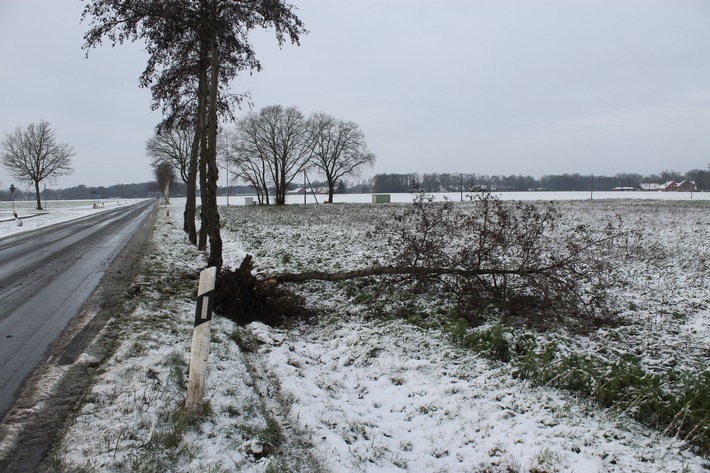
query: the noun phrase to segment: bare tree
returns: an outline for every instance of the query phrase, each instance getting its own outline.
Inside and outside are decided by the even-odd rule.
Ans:
[[[236,168],[235,175],[253,187],[256,191],[259,204],[270,204],[270,182],[268,176],[268,164],[270,153],[266,141],[266,134],[261,132],[260,123],[256,114],[251,114],[237,122],[235,138],[231,143],[230,161]]]
[[[13,133],[6,133],[5,139],[2,143],[2,164],[12,176],[22,181],[33,183],[35,188],[37,210],[42,210],[39,183],[45,180],[53,181],[57,177],[70,174],[73,170],[71,164],[71,159],[75,154],[73,147],[64,143],[57,143],[56,134],[49,122],[42,120],[37,124],[32,123],[25,128],[17,127]]]
[[[178,171],[181,179],[186,184],[187,195],[184,213],[183,229],[188,235],[189,240],[193,243],[197,243],[197,231],[195,226],[196,202],[196,175],[198,166],[196,160],[200,158],[196,154],[193,160],[193,145],[196,135],[194,126],[183,123],[180,127],[170,128],[164,125],[158,127],[155,136],[149,139],[146,144],[146,152],[152,159],[152,164],[154,168],[163,163],[168,163]]]
[[[165,205],[169,204],[170,185],[176,180],[175,168],[169,163],[163,161],[153,165],[154,169],[154,173],[158,187],[162,191]]]
[[[268,203],[268,185],[274,185],[275,201],[277,205],[285,204],[285,200],[287,187],[300,172],[307,167],[312,156],[312,135],[305,117],[296,107],[285,108],[279,105],[264,107],[257,113],[251,113],[237,123],[237,135],[233,145],[236,163],[248,181],[259,183]]]
[[[233,167],[235,176],[254,188],[259,204],[269,204],[270,197],[266,163],[268,154],[264,148],[258,145],[260,143],[248,138],[255,133],[254,127],[256,120],[248,120],[248,118],[238,122],[235,134],[236,138],[229,143],[228,161]]]
[[[313,138],[313,156],[312,165],[326,177],[329,189],[328,202],[332,203],[334,194],[339,180],[344,176],[349,175],[357,176],[363,168],[372,166],[375,161],[375,155],[368,150],[364,135],[356,123],[339,120],[325,113],[314,113],[309,120]]]
[[[152,166],[155,167],[163,163],[167,163],[179,172],[181,180],[186,184],[189,179],[189,166],[191,147],[195,134],[194,130],[186,127],[179,129],[159,129],[154,136],[146,142],[146,153],[152,160]]]

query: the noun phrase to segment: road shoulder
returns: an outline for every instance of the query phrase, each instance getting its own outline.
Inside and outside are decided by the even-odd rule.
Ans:
[[[102,363],[115,349],[118,334],[112,322],[132,311],[135,305],[132,297],[135,290],[134,283],[142,268],[141,262],[151,250],[152,236],[157,214],[155,209],[105,272],[99,287],[85,304],[81,312],[71,323],[49,350],[49,358],[33,374],[25,384],[15,404],[0,424],[0,471],[8,472],[53,471],[54,467],[45,463],[56,442],[60,439],[72,414],[80,404],[83,395],[91,385],[95,374]]]

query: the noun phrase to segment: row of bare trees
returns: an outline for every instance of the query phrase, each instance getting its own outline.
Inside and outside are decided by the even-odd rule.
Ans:
[[[367,147],[364,134],[356,123],[338,119],[326,113],[315,113],[306,118],[297,107],[286,108],[276,104],[249,114],[237,123],[235,140],[231,143],[230,161],[237,166],[236,175],[256,189],[259,202],[269,204],[271,200],[271,189],[276,204],[285,204],[286,188],[301,171],[313,169],[326,178],[328,185],[328,202],[332,203],[338,180],[347,175],[357,175],[361,170],[374,164],[375,156]]]
[[[325,177],[328,185],[328,202],[332,203],[339,180],[346,176],[357,176],[363,169],[374,165],[375,156],[367,147],[364,134],[356,123],[338,119],[328,114],[320,112],[306,117],[298,108],[273,105],[248,114],[244,118],[237,120],[234,130],[221,133],[217,143],[217,150],[235,176],[255,189],[259,203],[268,204],[285,204],[287,187],[301,171],[313,170]],[[183,182],[189,183],[190,177],[188,173],[194,129],[190,127],[175,129],[161,130],[147,142],[146,149],[156,173],[165,171],[164,166],[167,162],[179,173]]]

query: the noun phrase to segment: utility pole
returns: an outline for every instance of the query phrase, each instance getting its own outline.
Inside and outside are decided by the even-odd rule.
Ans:
[[[462,174],[459,175],[460,179],[460,201],[463,202],[463,178]]]
[[[591,176],[590,194],[590,200],[593,200],[593,188],[594,182],[593,173]]]
[[[228,168],[230,157],[229,152],[230,144],[229,133],[230,132],[226,131],[226,157],[225,164],[227,183],[227,207],[229,207],[229,194],[230,190],[229,188],[230,184],[229,175],[229,166]]]

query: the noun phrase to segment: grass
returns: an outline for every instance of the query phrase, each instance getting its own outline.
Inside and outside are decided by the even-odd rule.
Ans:
[[[688,220],[708,225],[707,207],[653,202],[634,205],[624,210],[643,227],[642,215],[653,214],[655,231],[641,245],[628,247],[629,257],[617,290],[625,324],[617,327],[604,327],[582,334],[563,329],[541,332],[496,321],[474,328],[453,308],[418,295],[388,294],[373,313],[370,304],[377,286],[372,280],[298,286],[294,290],[325,310],[318,329],[333,334],[354,318],[409,322],[408,331],[426,332],[432,341],[444,337],[506,369],[529,386],[545,386],[567,391],[623,417],[633,417],[664,434],[687,440],[707,456],[710,419],[710,378],[702,349],[693,348],[702,337],[688,333],[682,326],[708,307],[707,286],[697,276],[692,254],[702,254],[702,242],[687,234],[682,241],[666,231],[674,215],[689,213]],[[193,420],[181,414],[180,403],[187,362],[185,346],[177,346],[157,363],[160,388],[140,370],[134,372],[149,400],[148,406],[125,414],[140,419],[107,442],[103,449],[130,454],[115,462],[138,471],[169,470],[194,455],[184,440],[190,436],[228,435],[236,452],[247,441],[257,440],[276,446],[276,452],[263,460],[264,471],[299,471],[292,459],[313,449],[293,428],[283,428],[293,401],[256,361],[270,348],[250,330],[217,320],[220,343],[214,344],[215,374],[220,377],[220,363],[245,364],[248,371],[235,379],[221,379],[219,389],[228,393],[225,399],[215,395],[203,416]],[[387,259],[387,244],[368,232],[394,208],[339,205],[302,208],[228,208],[223,215],[225,235],[242,243],[246,251],[258,250],[257,271],[268,273],[274,271],[354,269]],[[134,340],[141,359],[152,360],[162,343],[161,333],[189,334],[190,328],[182,326],[191,318],[195,282],[183,276],[191,269],[170,267],[172,257],[161,255],[150,259],[151,272],[142,282],[152,289],[143,292],[140,300],[149,315],[133,314],[122,322],[121,331],[137,334]],[[354,446],[371,445],[371,449],[356,452],[358,467],[388,460],[397,468],[407,468],[407,453],[416,447],[409,440],[387,450],[373,442],[374,425],[350,420],[331,426]],[[388,356],[391,339],[377,338],[354,341],[358,353],[345,353],[342,366],[361,367],[375,365]],[[470,471],[524,471],[504,444],[489,459]],[[531,460],[530,471],[563,471],[564,464],[557,451],[543,448]],[[619,207],[593,204],[585,215],[586,203],[569,203],[564,207],[590,221]],[[91,393],[86,401],[105,409],[121,401],[122,392],[108,390]],[[429,400],[415,404],[411,414],[444,419],[447,413]],[[398,371],[384,377],[388,385],[407,390],[408,378]],[[463,364],[451,371],[451,376],[469,380],[479,375]],[[118,347],[116,360],[129,362],[130,345]],[[170,249],[180,254],[180,260],[202,258],[180,247]],[[322,468],[316,457],[302,461],[316,471]],[[228,471],[226,463],[205,466],[205,470]],[[454,385],[440,392],[463,395]],[[310,367],[295,356],[293,365],[300,364],[305,372]],[[87,471],[98,463],[87,459]],[[383,338],[390,325],[382,323]],[[128,439],[140,446],[130,450]],[[550,417],[551,424],[564,421]]]
[[[566,353],[557,342],[537,342],[538,335],[498,324],[478,330],[470,329],[466,320],[458,319],[447,324],[447,330],[452,339],[461,345],[473,350],[493,361],[510,364],[514,368],[513,375],[539,386],[551,386],[582,395],[601,406],[630,416],[643,424],[696,445],[705,456],[710,455],[710,372],[686,373],[672,369],[661,372],[650,372],[643,367],[641,358],[635,354],[624,352],[604,357],[587,353]]]
[[[244,442],[254,439],[282,448],[285,437],[278,422],[268,414],[256,395],[244,396],[253,383],[246,373],[245,379],[236,381],[239,386],[234,395],[238,402],[231,398],[222,408],[223,398],[213,398],[209,391],[199,416],[185,409],[183,404],[189,355],[189,345],[194,307],[193,295],[197,283],[186,276],[189,270],[177,270],[170,265],[171,258],[164,254],[143,255],[146,269],[137,283],[148,289],[138,292],[131,300],[131,312],[112,321],[112,331],[118,334],[111,355],[106,358],[96,385],[84,398],[82,409],[75,422],[78,428],[84,420],[100,414],[104,437],[103,444],[94,438],[83,441],[91,446],[91,452],[82,452],[80,461],[74,464],[66,457],[55,456],[54,464],[65,466],[65,470],[83,469],[94,472],[109,467],[139,472],[174,471],[197,460],[201,471],[231,471],[231,467],[219,462],[206,462],[198,457],[201,439],[209,441],[208,431],[220,423],[219,416],[223,413],[233,421],[228,424],[229,431],[217,433],[231,438],[240,452]],[[215,342],[211,348],[212,356],[233,364],[232,354],[239,339],[239,329],[233,325],[232,331],[221,334],[217,328],[213,333]],[[114,378],[117,369],[123,373],[120,381]],[[166,340],[170,340],[170,348],[166,351]]]
[[[709,373],[703,372],[702,353],[688,353],[691,362],[679,362],[677,367],[648,363],[647,355],[678,358],[677,352],[663,347],[662,333],[655,332],[652,343],[666,352],[632,352],[625,347],[644,339],[649,347],[645,324],[637,325],[632,318],[644,318],[655,311],[656,324],[663,330],[688,320],[689,314],[708,309],[707,296],[689,297],[684,279],[698,269],[696,256],[704,251],[694,227],[708,225],[707,202],[630,201],[625,203],[603,201],[585,202],[575,201],[560,204],[566,213],[593,222],[602,215],[621,212],[630,234],[622,249],[626,265],[615,275],[622,315],[626,320],[618,331],[603,329],[604,335],[611,342],[616,332],[619,340],[612,342],[613,350],[596,353],[577,349],[583,342],[579,336],[562,331],[544,335],[497,322],[480,330],[471,330],[468,322],[443,305],[433,310],[418,296],[409,298],[402,294],[388,294],[376,317],[396,313],[415,325],[427,329],[443,329],[459,344],[477,352],[489,359],[512,366],[516,376],[534,385],[555,387],[581,395],[603,407],[628,415],[663,432],[692,442],[707,456],[710,452],[710,402],[707,395]],[[263,255],[257,262],[262,270],[332,269],[336,266],[350,268],[382,259],[388,252],[385,244],[363,227],[372,226],[386,218],[385,212],[376,207],[342,204],[332,207],[320,206],[249,209],[251,220],[239,218],[242,209],[232,208],[224,221],[238,221],[239,225],[226,225],[243,240],[247,252],[253,247]],[[370,282],[350,281],[340,286],[354,306],[368,307],[373,297]],[[685,222],[695,222],[679,234],[671,233],[680,214]],[[366,243],[367,251],[345,252],[343,248],[363,248],[363,244],[355,244],[352,235]],[[670,264],[687,272],[679,278],[667,271]],[[653,215],[652,229],[648,228],[647,215]],[[693,290],[699,295],[705,291],[704,286]],[[566,217],[569,225],[580,223]],[[299,291],[308,293],[308,287],[299,287]],[[357,363],[352,357],[346,364]],[[374,346],[372,356],[379,351]]]

